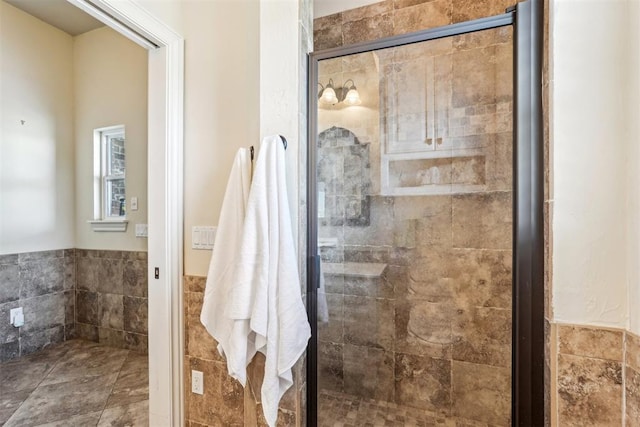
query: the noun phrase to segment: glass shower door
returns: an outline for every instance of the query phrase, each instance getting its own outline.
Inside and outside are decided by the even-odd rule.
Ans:
[[[318,102],[316,151],[317,227],[322,276],[317,294],[317,390],[318,425],[385,425],[386,421],[406,425],[511,425],[512,201],[513,89],[512,27],[505,27],[319,61],[318,78],[324,89],[331,80],[338,103]],[[350,79],[357,88],[362,104],[346,105],[342,85]]]

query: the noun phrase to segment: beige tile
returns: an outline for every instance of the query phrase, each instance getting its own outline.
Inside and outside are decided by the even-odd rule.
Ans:
[[[113,374],[118,374],[129,352],[128,350],[112,348],[98,345],[87,347],[83,347],[73,352],[68,353],[64,360],[60,361],[41,383],[41,385],[47,385],[98,377],[102,377]]]
[[[343,23],[360,20],[364,18],[369,18],[384,14],[392,11],[394,6],[392,0],[384,0],[379,2],[368,5],[365,6],[347,10],[342,13]]]
[[[318,338],[323,341],[327,342],[340,343],[344,342],[344,296],[336,294],[326,294],[329,315],[328,322],[318,322]]]
[[[511,396],[511,372],[510,368],[505,368],[454,361],[452,365],[452,393],[453,415],[467,419],[505,427],[510,424]]]
[[[120,372],[117,380],[109,397],[106,407],[108,408],[125,405],[137,402],[144,401],[149,399],[149,380],[148,355],[141,355],[131,352],[128,356]]]
[[[574,325],[558,325],[557,334],[558,332],[559,353],[564,354],[597,358],[618,361],[623,361],[623,331],[610,330],[592,327],[585,327]]]
[[[512,192],[492,192],[494,193],[457,195],[453,199],[453,245],[457,248],[497,249],[512,250]]]
[[[640,372],[640,338],[639,336],[627,331],[626,334],[626,339],[625,343],[626,347],[626,362],[628,366]]]
[[[329,342],[319,341],[318,346],[318,388],[321,390],[328,390],[340,392],[344,390],[343,349],[343,345]]]
[[[344,312],[350,315],[344,319],[344,342],[350,344],[362,346],[374,347],[392,350],[394,338],[394,306],[392,300],[357,296],[344,296]]]
[[[510,368],[512,354],[511,347],[512,327],[511,310],[501,309],[476,307],[468,310],[458,310],[453,325],[453,337],[452,356],[453,360]]]
[[[451,23],[451,0],[435,0],[396,10],[394,16],[394,34],[398,35],[437,27],[447,25]]]
[[[404,353],[442,358],[450,357],[452,339],[452,317],[454,313],[451,303],[445,302],[433,302],[423,299],[409,297],[396,302],[395,320],[396,334],[395,346],[397,351]]]
[[[349,394],[369,398],[373,398],[385,401],[393,401],[394,372],[393,353],[377,348],[357,346],[345,344],[343,348],[344,366],[343,364],[344,387],[344,391]]]
[[[626,367],[625,374],[625,427],[636,427],[640,426],[640,372],[637,371],[629,367]]]
[[[475,19],[503,14],[507,8],[514,5],[514,0],[452,0],[453,12],[453,22],[462,22]]]
[[[386,13],[351,21],[347,21],[342,24],[343,34],[343,41],[345,45],[387,37],[393,35],[393,17],[391,12]]]
[[[184,276],[184,290],[187,292],[204,292],[206,283],[206,277],[198,276]]]
[[[423,356],[395,353],[395,385],[396,403],[403,405],[436,412],[448,415],[451,409],[451,361]]]
[[[558,400],[559,425],[600,426],[619,426],[622,422],[622,367],[620,362],[561,354],[558,357]]]

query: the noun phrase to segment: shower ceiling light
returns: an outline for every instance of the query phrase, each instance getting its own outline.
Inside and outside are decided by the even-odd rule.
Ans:
[[[361,105],[361,100],[358,91],[352,79],[346,81],[343,87],[335,88],[331,78],[325,87],[319,83],[318,83],[321,89],[318,96],[322,104],[334,105],[340,102],[344,102],[347,106]]]

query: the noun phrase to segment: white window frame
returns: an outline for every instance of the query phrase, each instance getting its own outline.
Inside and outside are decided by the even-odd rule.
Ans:
[[[107,187],[109,181],[125,179],[126,173],[126,167],[124,174],[110,174],[110,151],[108,142],[110,138],[121,136],[125,139],[126,145],[126,134],[124,125],[115,125],[111,126],[95,129],[93,134],[94,144],[94,169],[93,178],[94,200],[94,219],[88,222],[92,225],[93,231],[126,231],[127,226],[126,213],[125,216],[116,216],[108,215],[110,202],[107,198],[108,194]],[[126,191],[126,180],[125,182],[125,193]]]

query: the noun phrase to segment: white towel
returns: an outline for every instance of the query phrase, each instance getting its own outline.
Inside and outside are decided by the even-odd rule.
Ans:
[[[227,308],[227,315],[236,320],[227,360],[233,370],[246,370],[246,365],[257,350],[265,354],[265,371],[261,394],[261,400],[266,421],[272,427],[276,425],[279,401],[287,389],[293,384],[292,367],[304,352],[310,335],[310,328],[302,298],[286,187],[285,166],[285,151],[280,137],[273,136],[263,139],[256,163],[246,214],[237,274]],[[247,320],[250,325],[249,330],[245,327]],[[233,376],[238,377],[238,372],[234,372]]]
[[[246,207],[248,201],[251,178],[251,161],[247,148],[241,148],[236,154],[227,185],[220,214],[216,237],[206,283],[203,306],[200,318],[201,322],[207,330],[219,343],[218,349],[222,355],[228,354],[229,350],[228,338],[234,322],[225,315],[225,308],[230,290],[234,285],[234,268],[237,264],[236,259],[240,250]]]

